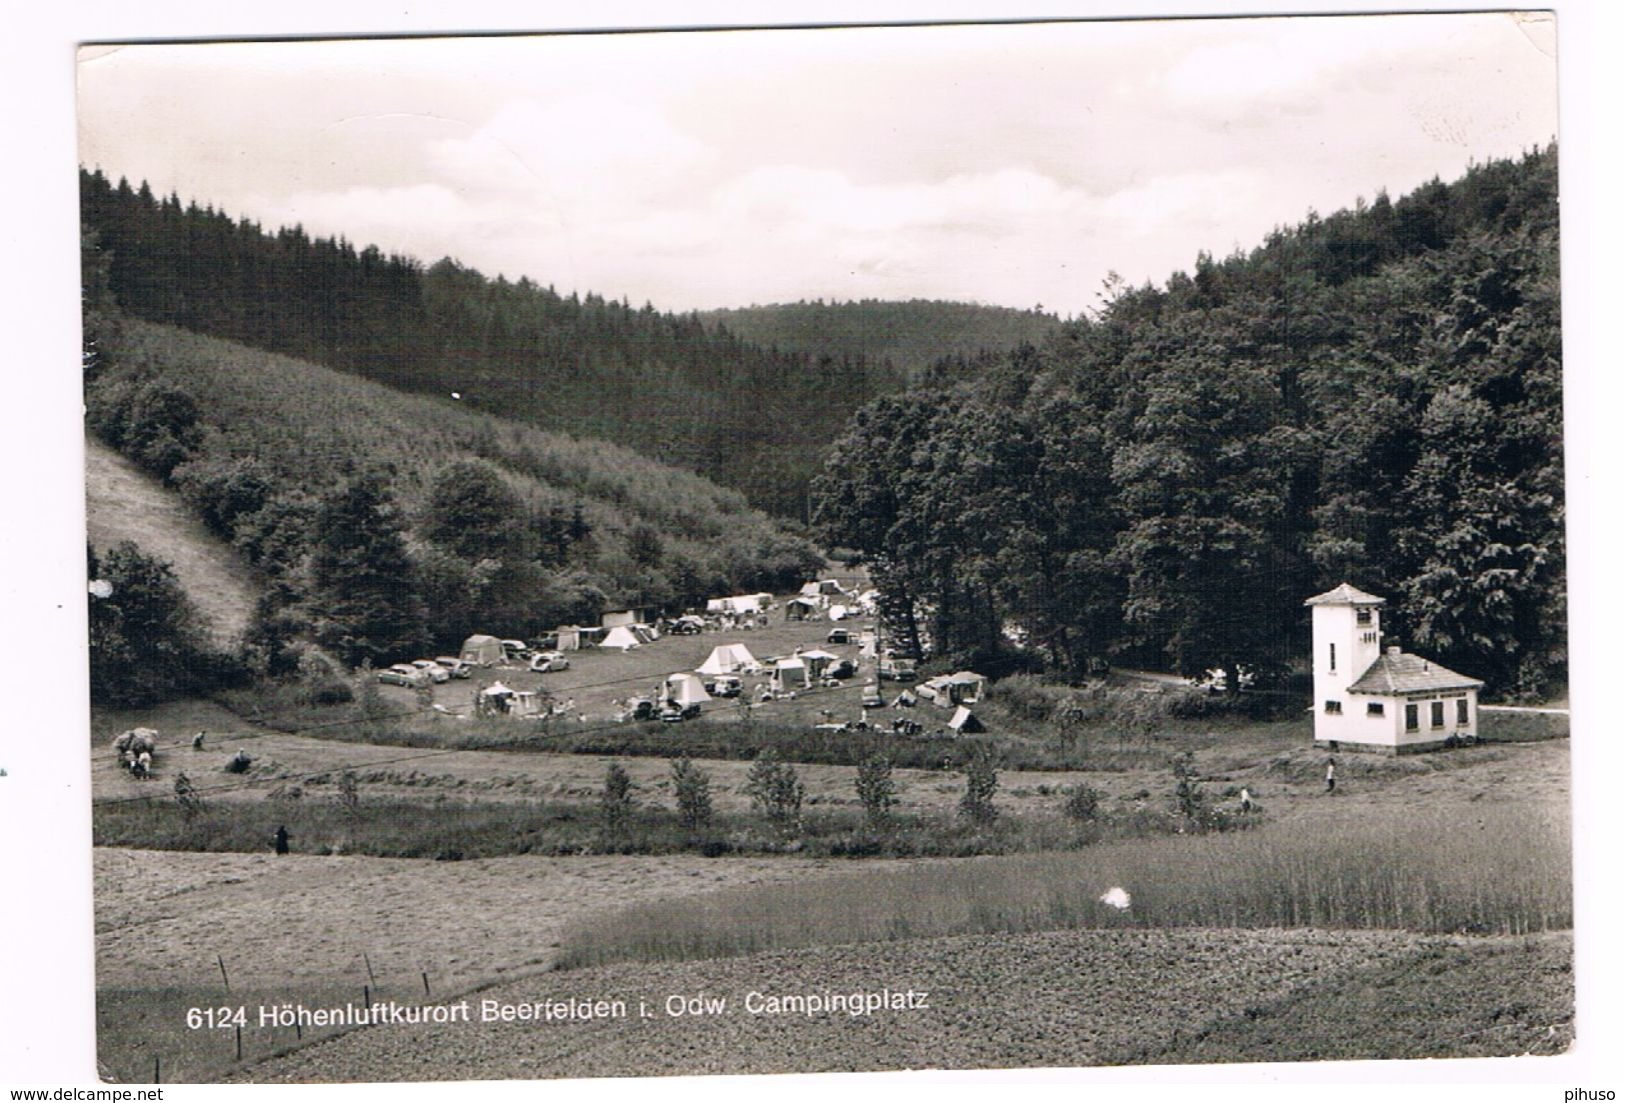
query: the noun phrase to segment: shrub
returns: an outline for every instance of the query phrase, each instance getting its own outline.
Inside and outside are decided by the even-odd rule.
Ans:
[[[782,831],[791,832],[798,827],[804,792],[804,787],[792,765],[779,760],[772,748],[767,748],[759,753],[747,776],[746,791],[754,806]]]
[[[996,752],[990,745],[980,744],[970,753],[962,767],[966,780],[966,788],[959,805],[959,813],[976,824],[990,824],[996,819],[998,812],[992,800],[999,784],[996,769]]]
[[[1091,823],[1097,819],[1099,812],[1100,792],[1086,785],[1073,787],[1069,792],[1063,807],[1064,814],[1070,819],[1079,823]]]
[[[704,771],[694,766],[687,756],[672,760],[671,765],[673,785],[678,808],[679,820],[685,831],[693,835],[710,827],[713,813],[708,776]]]
[[[600,805],[606,833],[618,833],[629,819],[632,806],[632,783],[628,772],[618,763],[611,763],[607,768],[603,787],[600,798]]]
[[[855,781],[857,794],[864,811],[866,822],[873,828],[881,828],[889,822],[892,808],[898,803],[897,787],[892,775],[891,763],[885,756],[876,754],[858,766]]]

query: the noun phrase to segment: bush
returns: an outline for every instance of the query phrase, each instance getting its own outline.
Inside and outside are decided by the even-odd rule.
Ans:
[[[959,805],[959,813],[976,824],[990,824],[997,818],[997,810],[993,803],[993,798],[999,784],[996,769],[996,752],[990,745],[982,744],[975,748],[967,758],[963,766],[966,782],[966,788]]]
[[[673,786],[677,803],[679,820],[685,831],[692,835],[707,829],[710,825],[713,814],[708,775],[697,767],[685,756],[671,761]]]
[[[783,832],[793,832],[799,825],[799,818],[804,795],[804,787],[792,765],[780,761],[772,748],[765,748],[757,757],[747,777],[746,791],[754,806]]]
[[[864,810],[865,818],[871,828],[879,829],[887,825],[891,817],[891,809],[898,803],[896,783],[893,778],[890,761],[882,755],[877,754],[867,760],[858,767],[855,780],[857,795]]]
[[[629,774],[619,763],[611,763],[607,768],[603,787],[600,798],[600,805],[606,833],[611,834],[618,833],[630,817],[632,806],[632,784]]]
[[[88,578],[104,584],[105,597],[93,591],[89,607],[91,696],[94,702],[117,707],[140,707],[207,686],[208,676],[224,674],[218,661],[209,657],[195,611],[168,563],[143,554],[134,543],[124,541],[98,556],[94,549],[87,549]]]
[[[1090,823],[1095,821],[1099,814],[1100,793],[1089,786],[1085,785],[1072,788],[1063,807],[1064,814],[1070,819],[1079,823]]]

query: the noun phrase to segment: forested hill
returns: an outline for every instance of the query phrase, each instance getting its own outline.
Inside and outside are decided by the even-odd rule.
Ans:
[[[702,311],[700,318],[714,331],[730,333],[761,346],[834,358],[886,359],[913,381],[920,379],[941,360],[969,361],[984,351],[1007,352],[1025,343],[1039,345],[1060,326],[1059,318],[1044,312],[978,304],[917,299],[905,301],[866,300],[840,303],[818,301]]]
[[[1220,665],[1282,666],[1307,654],[1306,598],[1344,581],[1389,599],[1389,639],[1489,683],[1492,692],[1537,692],[1563,679],[1566,664],[1561,347],[1558,266],[1557,152],[1554,148],[1475,167],[1464,177],[1278,230],[1254,251],[1218,260],[1205,256],[1161,287],[1119,288],[1100,315],[1067,323],[1059,340],[1023,353],[950,394],[887,396],[856,414],[815,489],[817,517],[831,538],[869,553],[900,625],[913,616],[943,651],[988,662],[1014,621],[1051,665],[1080,670],[1093,657],[1114,656],[1191,672]]]
[[[673,315],[596,296],[564,295],[526,280],[491,279],[448,258],[426,268],[416,260],[337,239],[313,238],[297,227],[268,232],[249,220],[108,179],[99,172],[81,172],[82,220],[119,307],[133,316],[312,361],[399,388],[442,396],[456,391],[467,405],[580,437],[601,437],[740,489],[754,505],[794,517],[804,515],[806,486],[828,442],[856,408],[902,382],[894,368],[858,353],[766,350],[690,315]]]

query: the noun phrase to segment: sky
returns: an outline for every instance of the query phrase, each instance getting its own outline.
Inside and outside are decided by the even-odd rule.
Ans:
[[[1555,31],[1550,15],[1482,14],[1081,22],[423,39],[123,45],[82,48],[78,66],[81,163],[275,227],[288,224],[432,261],[448,255],[484,273],[681,310],[809,299],[951,298],[1074,315],[1094,306],[1107,274],[1159,283],[1206,251],[1219,256],[1257,246],[1273,228],[1461,173],[1474,161],[1514,155],[1558,137]]]

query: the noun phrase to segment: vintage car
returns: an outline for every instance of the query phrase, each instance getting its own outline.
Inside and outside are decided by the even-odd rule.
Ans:
[[[473,666],[458,658],[450,656],[436,657],[435,662],[446,671],[451,678],[464,679],[471,677]]]
[[[451,673],[436,661],[425,659],[413,660],[410,665],[418,669],[428,676],[431,682],[437,684],[449,681],[451,677]]]
[[[433,683],[427,673],[412,665],[403,663],[393,665],[377,672],[377,680],[382,683],[414,688],[429,686]]]

